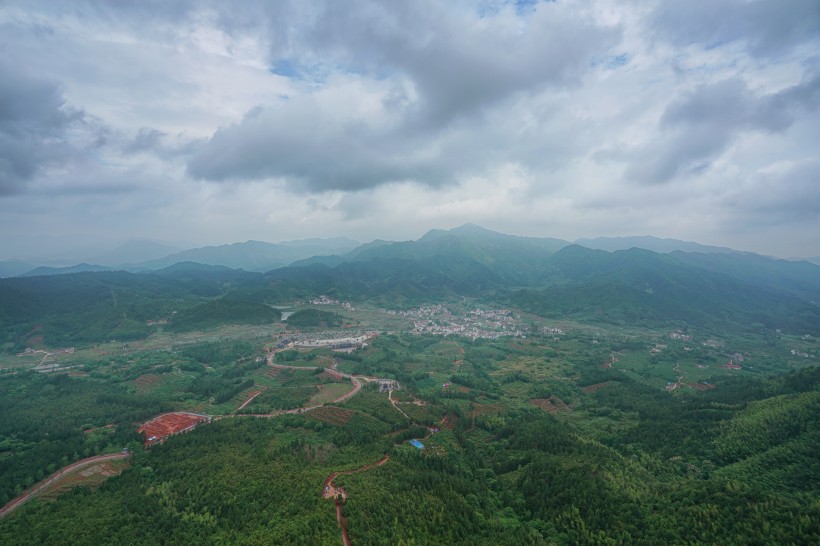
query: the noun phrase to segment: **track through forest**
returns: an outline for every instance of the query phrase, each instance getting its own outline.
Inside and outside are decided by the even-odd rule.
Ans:
[[[83,467],[104,461],[128,458],[130,453],[117,453],[91,457],[77,461],[57,471],[5,505],[0,511],[0,519],[47,489],[62,477]],[[386,453],[380,460],[349,471],[333,472],[325,479],[323,497],[328,498],[334,497],[338,522],[341,529],[343,544],[350,546],[350,541],[347,530],[346,519],[342,513],[343,500],[347,498],[347,493],[341,488],[337,489],[333,487],[333,481],[336,477],[365,471],[382,465],[390,458]],[[332,367],[324,368],[325,371],[342,379],[349,379],[353,386],[352,390],[328,403],[340,403],[349,399],[360,391],[363,383],[377,380],[377,378],[365,376],[354,376],[337,371],[337,362]],[[244,416],[267,418],[285,414],[304,413],[327,405],[323,403],[312,406],[297,408],[264,414],[241,414],[236,412],[223,416],[196,416],[209,417],[208,421],[226,418]],[[315,370],[315,367],[288,366],[274,363],[275,351],[267,356],[267,362],[270,367],[284,369]],[[241,410],[263,391],[253,393],[237,410]],[[155,417],[145,423],[149,423],[166,415],[186,412],[173,412]],[[391,397],[390,401],[399,411],[409,418],[395,403]]]
[[[116,453],[96,456],[80,460],[70,464],[55,472],[0,508],[0,519],[16,509],[48,488],[65,475],[85,466],[104,461],[128,458],[129,454],[125,453]],[[362,386],[362,381],[372,381],[376,379],[363,376],[356,377],[336,371],[336,363],[332,367],[324,369],[340,378],[349,379],[353,386],[352,390],[333,400],[329,403],[340,403],[350,398],[359,392]],[[263,417],[272,417],[284,414],[290,414],[303,413],[324,406],[324,403],[308,407],[304,407],[263,414],[240,414],[235,412],[229,415],[219,417],[194,415],[215,420],[223,418],[242,416]],[[315,367],[303,367],[275,364],[273,360],[275,353],[270,353],[267,359],[268,365],[275,368],[298,369],[315,369]],[[242,409],[263,391],[260,390],[243,403],[237,410]],[[187,414],[187,412],[173,412],[169,414],[164,414],[148,420],[146,424],[161,418],[165,415],[182,414]]]
[[[323,495],[325,499],[333,498],[336,510],[337,520],[341,530],[342,539],[344,546],[350,546],[351,544],[347,528],[347,521],[342,512],[343,503],[347,498],[347,492],[341,487],[337,488],[333,486],[333,481],[339,476],[352,474],[366,471],[382,465],[390,459],[389,455],[385,454],[382,458],[374,463],[368,464],[353,470],[334,472],[329,475],[324,482]]]

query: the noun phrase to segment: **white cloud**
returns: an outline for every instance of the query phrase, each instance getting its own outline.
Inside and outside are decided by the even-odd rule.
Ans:
[[[770,0],[619,2],[604,0],[541,2],[525,10],[507,2],[241,2],[161,2],[115,3],[77,0],[69,3],[8,1],[0,9],[0,45],[18,77],[4,79],[4,90],[38,108],[14,107],[15,122],[0,112],[0,223],[0,256],[18,253],[21,228],[30,242],[56,231],[82,240],[146,238],[211,243],[250,239],[274,240],[345,234],[361,239],[417,237],[428,229],[472,222],[512,233],[562,237],[651,234],[790,255],[819,255],[820,242],[804,234],[820,232],[815,206],[819,193],[817,173],[819,7],[813,0]]]

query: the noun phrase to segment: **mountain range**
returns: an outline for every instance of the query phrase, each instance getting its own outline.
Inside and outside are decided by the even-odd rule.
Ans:
[[[468,224],[449,230],[432,229],[417,241],[392,242],[378,239],[365,244],[343,237],[322,239],[316,238],[271,243],[256,241],[183,249],[151,241],[129,241],[116,248],[86,257],[72,264],[64,257],[57,261],[8,260],[0,261],[0,277],[48,275],[89,271],[120,270],[135,272],[155,271],[178,263],[189,262],[262,272],[286,266],[302,266],[321,264],[332,267],[346,262],[391,257],[402,259],[420,259],[440,254],[448,248],[485,265],[518,259],[514,254],[523,252],[543,257],[571,244],[609,252],[638,248],[660,253],[706,254],[711,256],[698,258],[688,257],[683,260],[700,261],[701,265],[719,270],[726,262],[722,255],[743,256],[762,274],[773,258],[726,248],[673,239],[662,239],[650,236],[583,239],[572,242],[554,238],[523,237],[494,232],[473,224]],[[820,266],[819,257],[804,260]],[[512,254],[505,256],[505,248]],[[790,262],[801,262],[795,258]]]
[[[133,271],[90,271],[58,276],[71,270],[38,269],[40,276],[0,279],[0,329],[8,343],[24,345],[32,334],[53,341],[141,338],[151,333],[150,323],[166,318],[174,330],[211,324],[214,314],[232,322],[273,320],[270,306],[323,295],[395,308],[472,297],[495,305],[512,306],[543,316],[597,322],[680,328],[697,327],[712,331],[772,332],[779,329],[815,336],[820,327],[820,266],[806,262],[794,262],[739,252],[689,252],[678,250],[662,253],[636,248],[608,252],[554,239],[510,236],[470,224],[451,230],[432,230],[416,241],[393,242],[379,241],[363,245],[347,239],[314,240],[276,244],[251,242],[189,250],[133,267]],[[99,269],[85,263],[72,269]]]

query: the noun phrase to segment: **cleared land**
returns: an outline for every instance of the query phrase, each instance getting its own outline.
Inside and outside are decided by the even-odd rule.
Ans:
[[[548,398],[542,399],[531,399],[530,403],[550,413],[554,414],[560,411],[570,411],[570,408],[558,397],[553,395]]]
[[[191,430],[197,425],[202,422],[211,419],[207,416],[191,413],[179,412],[173,412],[158,416],[143,424],[137,431],[144,434],[146,438],[145,443],[146,446],[164,441],[169,436]]]
[[[131,456],[129,453],[118,453],[114,454],[101,455],[80,460],[59,470],[45,479],[30,488],[22,494],[5,505],[0,511],[0,519],[4,517],[24,504],[33,498],[56,487],[62,486],[64,481],[74,473],[82,469],[90,466],[99,465],[105,462],[125,459]],[[89,476],[95,473],[94,471]]]

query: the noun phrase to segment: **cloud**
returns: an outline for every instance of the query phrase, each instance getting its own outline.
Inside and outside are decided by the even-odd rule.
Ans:
[[[146,127],[142,127],[133,138],[123,146],[123,151],[127,154],[136,154],[156,149],[161,146],[161,142],[167,135],[165,132]]]
[[[447,9],[436,3],[387,4],[362,1],[351,6],[330,2],[301,34],[305,41],[304,65],[336,66],[342,72],[323,79],[320,91],[314,91],[255,110],[238,123],[218,130],[188,163],[188,173],[197,178],[211,180],[282,178],[307,191],[346,190],[354,191],[394,182],[415,182],[433,186],[455,183],[460,177],[483,168],[484,160],[498,151],[499,139],[490,134],[479,143],[470,133],[493,133],[486,121],[494,109],[515,98],[576,85],[592,65],[593,56],[604,56],[620,37],[616,28],[599,24],[590,14],[558,4],[540,4],[523,17],[512,7],[486,17],[472,11]]]
[[[0,50],[3,54],[0,113],[0,248],[14,246],[22,226],[26,233],[145,238],[183,238],[208,244],[250,239],[277,240],[342,233],[359,239],[417,237],[429,228],[474,222],[507,232],[564,237],[651,234],[777,252],[820,254],[812,186],[820,129],[818,110],[820,32],[817,0],[762,0],[619,2],[611,0],[437,2],[249,0],[229,5],[215,0],[146,1],[140,2],[9,0],[0,4]]]
[[[726,206],[745,216],[746,220],[751,222],[771,224],[816,224],[820,219],[820,159],[812,158],[803,161],[778,165],[754,174],[744,183],[723,198]]]
[[[435,185],[443,172],[437,168],[441,155],[434,142],[404,138],[385,105],[385,94],[373,91],[359,82],[352,82],[335,88],[330,92],[296,98],[268,108],[254,110],[238,124],[218,130],[207,144],[197,150],[188,164],[188,172],[196,177],[214,180],[236,179],[281,178],[289,180],[305,191],[322,191],[330,189],[357,190],[392,181],[423,179]]]
[[[66,132],[81,116],[80,112],[73,111],[65,105],[59,86],[55,83],[39,79],[12,65],[0,64],[0,71],[4,76],[0,80],[0,195],[7,195],[21,192],[32,178],[45,167],[63,162],[67,153]]]
[[[759,94],[750,89],[742,79],[734,78],[702,85],[678,97],[668,104],[659,122],[660,137],[639,152],[635,161],[626,170],[625,179],[644,184],[656,184],[668,182],[679,176],[698,174],[711,166],[715,159],[725,152],[739,135],[748,131],[762,131],[770,133],[779,133],[787,130],[799,116],[812,112],[820,107],[820,72],[810,70],[800,83],[771,94]]]
[[[697,44],[709,47],[717,47],[727,43],[740,42],[756,57],[766,57],[780,55],[811,40],[816,41],[820,32],[820,3],[814,0],[663,0],[658,3],[651,16],[651,27],[655,29],[656,36],[682,46]]]
[[[329,3],[309,32],[314,48],[321,54],[326,52],[342,62],[351,70],[370,73],[404,76],[410,81],[418,97],[416,122],[442,126],[463,115],[470,115],[513,95],[546,86],[563,86],[577,82],[589,68],[593,56],[604,56],[607,50],[618,42],[621,34],[617,28],[600,24],[588,12],[563,3],[541,3],[521,16],[512,5],[491,14],[448,8],[437,2],[391,3],[359,1],[355,8],[336,2]]]

